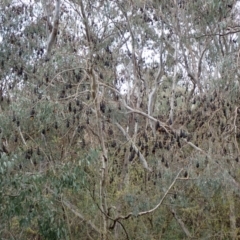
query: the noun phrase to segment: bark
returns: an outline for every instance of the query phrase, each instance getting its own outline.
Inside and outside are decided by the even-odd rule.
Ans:
[[[172,89],[170,101],[170,110],[169,119],[171,124],[169,125],[172,125],[174,121],[174,107],[175,95],[175,91],[177,79],[177,69],[178,69],[177,65],[178,51],[178,46],[177,41],[176,39],[176,44],[174,58],[175,65],[174,68],[174,72],[172,84]]]
[[[60,0],[56,0],[55,9],[55,11],[53,21],[53,25],[51,33],[48,39],[46,50],[46,60],[49,60],[51,52],[54,42],[55,42],[58,31],[59,25],[60,9]]]
[[[93,57],[93,53],[94,52],[90,51],[89,56],[90,59],[87,64],[88,74],[90,78],[91,82],[91,93],[96,115],[97,129],[99,138],[99,142],[101,146],[102,150],[101,154],[100,159],[102,166],[100,170],[101,174],[100,187],[100,205],[102,217],[101,235],[101,239],[105,240],[108,239],[108,234],[107,230],[108,224],[107,211],[108,213],[107,200],[107,188],[106,188],[108,176],[108,155],[106,145],[105,147],[104,135],[101,124],[100,103],[98,92],[98,73],[94,72],[92,61]],[[85,28],[86,36],[90,50],[93,46],[93,37],[90,28],[87,16],[86,15],[84,6],[82,1],[80,1],[80,5],[83,21]]]
[[[235,205],[234,200],[234,195],[230,190],[228,194],[229,208],[229,217],[231,232],[230,231],[231,239],[237,239],[237,233],[238,231],[236,225]]]

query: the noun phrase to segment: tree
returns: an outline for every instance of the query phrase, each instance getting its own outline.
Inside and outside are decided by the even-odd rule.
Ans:
[[[187,3],[183,1],[56,1],[32,1],[28,4],[9,1],[1,4],[1,115],[0,119],[1,137],[1,157],[0,161],[1,181],[0,199],[1,203],[1,221],[0,236],[4,239],[180,239],[186,238],[237,239],[239,216],[238,208],[239,182],[239,123],[238,42],[238,6],[236,1],[195,1]]]

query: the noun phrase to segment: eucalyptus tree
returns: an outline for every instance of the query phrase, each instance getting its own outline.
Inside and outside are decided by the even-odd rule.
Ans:
[[[237,238],[238,205],[234,196],[239,194],[239,174],[237,169],[239,152],[238,105],[239,101],[238,70],[238,7],[236,1],[196,1],[187,3],[183,1],[63,1],[30,1],[30,3],[6,1],[1,4],[1,116],[0,120],[1,136],[1,237],[9,239],[132,239],[149,239],[192,238]]]

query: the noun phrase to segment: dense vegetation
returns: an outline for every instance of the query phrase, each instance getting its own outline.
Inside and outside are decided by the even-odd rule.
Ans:
[[[21,1],[2,0],[0,18],[0,78],[0,150],[1,154],[0,163],[0,239],[7,239],[154,239],[238,239],[240,235],[240,162],[240,143],[239,32],[239,8],[236,0],[224,1],[215,0],[193,1],[159,0],[115,1],[72,0],[66,1],[43,1],[31,0],[28,4]]]

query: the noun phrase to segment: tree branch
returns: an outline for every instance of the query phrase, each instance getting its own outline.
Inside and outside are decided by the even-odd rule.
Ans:
[[[169,131],[165,128],[170,126],[168,126],[168,125],[163,122],[162,122],[146,113],[136,109],[134,109],[127,105],[124,99],[122,99],[122,102],[125,107],[132,112],[134,112],[144,116],[155,122],[159,122],[160,126],[169,134]]]
[[[52,31],[48,39],[46,51],[46,60],[49,60],[51,51],[53,44],[56,39],[57,34],[58,32],[59,22],[60,4],[60,0],[56,0],[55,8],[55,12],[53,22],[53,26]]]
[[[175,210],[172,208],[170,208],[170,210],[176,220],[184,232],[188,238],[191,238],[192,237],[190,232],[189,231],[186,227],[183,221],[179,218],[178,217]]]
[[[137,147],[131,139],[129,135],[127,133],[122,127],[120,124],[116,123],[115,123],[120,130],[121,130],[123,134],[127,139],[127,140],[131,142],[132,146],[135,151],[135,152],[139,154],[139,158],[142,163],[144,168],[149,171],[151,172],[152,170],[148,165],[147,161],[146,160]]]
[[[101,231],[89,220],[89,221],[85,219],[85,218],[77,209],[77,207],[72,204],[63,198],[62,197],[61,201],[68,209],[78,217],[84,222],[91,227],[94,231],[100,235],[101,235]],[[52,193],[53,195],[58,197],[58,194],[56,193],[48,187],[48,191]]]
[[[178,173],[169,187],[158,204],[153,208],[149,210],[141,212],[136,215],[134,215],[134,216],[138,217],[144,215],[154,212],[156,209],[160,207],[167,195],[176,182],[179,176],[183,170],[183,167]],[[121,219],[127,219],[133,216],[133,213],[131,211],[128,215],[124,216],[120,216],[115,219],[114,220],[114,225],[117,224],[115,223]]]

